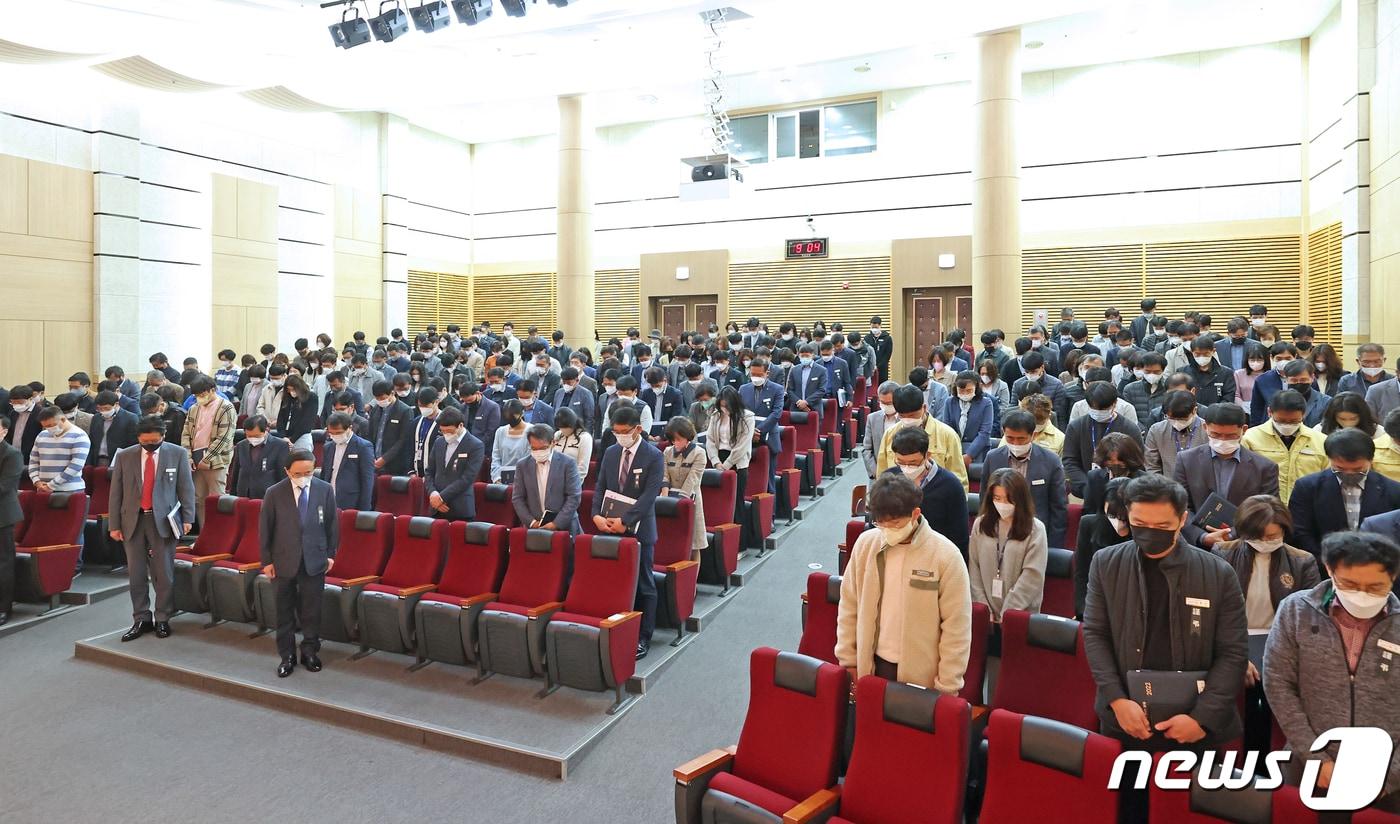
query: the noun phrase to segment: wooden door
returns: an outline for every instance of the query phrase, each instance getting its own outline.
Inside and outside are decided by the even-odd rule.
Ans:
[[[935,297],[914,297],[913,303],[914,360],[917,366],[928,367],[928,355],[932,347],[942,341],[942,299]]]
[[[695,325],[694,330],[702,334],[706,333],[711,323],[717,323],[717,303],[697,303],[694,307]]]
[[[957,326],[966,334],[965,340],[973,345],[974,350],[976,337],[971,327],[972,323],[972,296],[958,296],[956,300]]]
[[[677,340],[685,328],[686,308],[684,304],[676,303],[662,304],[662,318],[661,329],[663,337],[669,337],[673,340]]]

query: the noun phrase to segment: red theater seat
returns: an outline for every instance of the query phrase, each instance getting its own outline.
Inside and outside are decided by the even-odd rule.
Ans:
[[[601,534],[593,521],[592,508],[595,492],[594,488],[584,487],[581,493],[579,508],[579,520],[582,531],[586,534]]]
[[[747,545],[751,548],[758,548],[761,555],[765,548],[765,540],[772,534],[775,511],[776,497],[767,491],[770,474],[770,452],[762,447],[753,450],[748,469],[746,480],[746,488],[741,492],[744,496],[744,509],[746,520],[744,532],[748,537]]]
[[[1074,590],[1075,560],[1074,550],[1051,547],[1048,551],[1041,608],[1042,612],[1067,618],[1075,618]]]
[[[510,556],[506,574],[497,598],[486,605],[478,618],[477,631],[479,679],[497,672],[524,678],[544,675],[544,628],[553,614],[563,607],[571,540],[567,532],[514,528],[510,535]]]
[[[636,594],[639,546],[635,538],[582,535],[574,542],[572,579],[562,609],[549,616],[545,631],[547,693],[560,686],[592,691],[614,690],[615,701],[607,713],[614,714],[624,704],[626,684],[635,671],[641,613],[631,610]]]
[[[837,545],[838,551],[838,574],[843,574],[846,567],[849,562],[850,556],[856,541],[863,532],[872,527],[864,518],[852,518],[847,521],[846,530],[846,541]]]
[[[673,646],[679,644],[684,636],[686,622],[693,612],[699,571],[699,562],[690,560],[694,521],[694,501],[683,497],[657,497],[654,509],[657,528],[657,540],[654,546],[653,566],[651,571],[658,593],[656,622],[658,626],[678,630]]]
[[[802,471],[796,467],[796,432],[792,426],[779,426],[779,437],[782,451],[777,455],[777,465],[774,472],[775,478],[776,514],[784,517],[790,522],[794,517],[794,512],[800,500],[802,481]]]
[[[1057,616],[1008,609],[1002,618],[1002,661],[992,706],[1024,714],[1040,716],[1092,730],[1098,730],[1098,721],[1094,706],[1096,688],[1084,648],[1082,628],[1078,621]]]
[[[988,646],[991,629],[990,611],[986,604],[974,601],[971,612],[971,635],[968,666],[965,672],[964,685],[958,696],[972,704],[977,705],[982,704],[988,652]]]
[[[823,412],[820,422],[823,431],[819,432],[819,444],[823,451],[823,475],[835,478],[835,470],[847,453],[843,445],[842,428],[836,398],[823,400]]]
[[[1238,789],[1217,788],[1206,790],[1199,784],[1200,766],[1200,760],[1191,771],[1168,770],[1167,778],[1190,781],[1189,789],[1162,790],[1154,780],[1148,780],[1150,821],[1174,824],[1237,824],[1241,822],[1264,824],[1314,824],[1319,821],[1318,814],[1303,805],[1297,787],[1285,785],[1273,790],[1260,789],[1253,778]],[[1400,817],[1378,812],[1379,818],[1366,817],[1359,812],[1350,817],[1351,824],[1396,824]],[[1209,774],[1217,777],[1223,774],[1221,761],[1214,760]],[[1236,768],[1230,772],[1233,779],[1244,781],[1242,774]],[[1151,763],[1154,776],[1160,756],[1156,756]],[[1238,755],[1233,763],[1241,764]]]
[[[414,610],[422,595],[432,590],[438,582],[446,552],[448,521],[423,517],[398,516],[395,520],[392,551],[379,582],[365,585],[358,600],[360,655],[372,649],[403,653],[414,649]]]
[[[324,640],[351,642],[358,637],[358,597],[364,586],[377,582],[387,563],[393,544],[394,516],[384,512],[344,510],[339,513],[339,545],[332,570],[325,578],[320,636]],[[260,627],[275,628],[275,588],[267,577],[261,577],[255,588]]]
[[[731,470],[707,469],[703,472],[701,484],[702,499],[707,531],[708,545],[702,552],[698,582],[721,587],[721,595],[727,594],[730,586],[730,575],[736,571],[741,547],[741,527],[731,522],[735,511],[737,490],[737,473]]]
[[[1107,788],[1113,764],[1122,747],[1117,741],[1069,724],[999,709],[992,711],[987,732],[988,744],[987,787],[978,824],[1017,824],[1047,820],[1047,810],[1053,810],[1053,820],[1090,824],[1117,824],[1119,793]]]
[[[491,484],[476,482],[473,487],[477,519],[483,522],[505,526],[509,528],[520,526],[517,513],[512,503],[512,486],[508,484]]]
[[[820,434],[818,430],[818,417],[815,413],[798,411],[784,411],[780,420],[782,425],[793,426],[796,451],[794,455],[795,467],[801,471],[801,494],[807,496],[815,496],[817,487],[822,482],[824,453],[820,441]]]
[[[797,652],[833,664],[838,663],[834,651],[836,640],[836,626],[842,580],[841,576],[818,572],[808,574],[806,592],[802,594],[803,631]]]
[[[52,607],[57,606],[59,595],[71,586],[80,551],[77,541],[84,525],[88,497],[84,492],[35,492],[30,500],[30,508],[25,512],[27,524],[22,538],[17,538],[14,573],[16,599],[25,602],[49,602]]]
[[[448,531],[447,560],[437,587],[419,600],[415,612],[418,664],[433,661],[462,665],[476,662],[476,622],[481,608],[496,598],[507,568],[509,540],[509,528],[482,522],[451,522]]]
[[[1073,547],[1077,546],[1077,537],[1079,525],[1084,512],[1082,503],[1069,503],[1067,513],[1067,528],[1064,541],[1067,547]]]
[[[240,499],[233,495],[211,495],[206,498],[205,521],[193,545],[182,551],[177,552],[174,558],[174,605],[176,610],[194,613],[209,612],[207,581],[208,571],[216,561],[232,558],[246,527],[245,512],[237,507]],[[255,520],[250,526],[256,535],[257,525]]]
[[[395,516],[423,516],[428,514],[425,489],[422,478],[415,476],[393,476],[381,475],[376,478],[374,504],[377,511],[388,513]]]
[[[254,585],[262,570],[259,524],[262,500],[238,499],[239,517],[243,524],[238,543],[231,557],[215,560],[209,568],[206,584],[211,621],[251,622],[255,620],[254,601]]]

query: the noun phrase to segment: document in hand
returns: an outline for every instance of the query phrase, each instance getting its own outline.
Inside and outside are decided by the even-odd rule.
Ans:
[[[1198,526],[1208,529],[1217,529],[1226,524],[1232,524],[1235,516],[1236,507],[1227,500],[1212,492],[1196,514],[1194,520]]]
[[[1179,714],[1189,714],[1194,707],[1198,695],[1205,690],[1206,671],[1180,671],[1134,670],[1127,673],[1127,683],[1129,696],[1143,707],[1150,724],[1154,725]]]
[[[604,518],[622,518],[624,514],[637,504],[637,499],[609,490],[605,494],[600,513]]]
[[[167,516],[173,534],[176,539],[183,537],[184,532],[183,527],[183,523],[180,518],[181,508],[181,503],[177,500],[174,506]]]

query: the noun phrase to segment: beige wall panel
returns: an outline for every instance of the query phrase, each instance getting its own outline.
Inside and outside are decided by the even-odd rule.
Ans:
[[[0,233],[0,255],[66,261],[87,264],[91,263],[93,250],[91,242],[18,234]]]
[[[907,288],[971,286],[971,236],[955,236],[938,238],[898,239],[892,242],[891,251],[892,287],[896,295]],[[955,268],[945,270],[938,267],[939,254],[954,254]]]
[[[370,190],[356,189],[353,195],[353,220],[351,238],[360,241],[374,243],[380,242],[382,237],[382,204],[379,194]]]
[[[342,236],[336,236],[334,242],[334,252],[342,254],[347,254],[378,259],[381,255],[382,245],[379,241],[370,242],[357,240]]]
[[[4,155],[0,155],[0,232],[23,234],[28,233],[28,161],[22,158]]]
[[[241,179],[237,179],[237,237],[244,239],[272,243],[277,242],[277,187]]]
[[[380,258],[351,254],[335,253],[335,293],[337,297],[347,297],[371,299],[382,299],[382,274]]]
[[[278,321],[277,312],[261,311],[250,306],[247,311],[246,328],[246,334],[248,342],[248,352],[257,354],[259,347],[266,343],[275,343],[278,339]]]
[[[698,250],[686,252],[643,254],[640,259],[639,282],[639,306],[643,333],[659,326],[659,319],[652,317],[652,298],[682,295],[716,295],[719,303],[717,314],[721,328],[729,318],[729,296],[730,254],[728,250]],[[689,280],[681,281],[676,279],[676,268],[683,266],[689,267]]]
[[[238,234],[238,179],[230,176],[215,174],[212,177],[213,220],[211,232],[215,237],[236,238]],[[216,240],[215,252],[219,251]]]
[[[91,322],[93,316],[91,263],[0,255],[0,319],[27,320],[65,320]]]
[[[339,238],[352,236],[354,223],[354,208],[353,189],[347,185],[337,184],[333,187],[334,208],[333,221],[335,235]]]
[[[0,323],[0,383],[7,387],[34,380],[36,376],[36,365],[43,363],[44,347],[44,337],[43,322],[35,320],[16,320]]]
[[[246,330],[246,307],[214,304],[211,308],[211,325],[214,353],[225,348],[232,348],[240,357],[244,354],[258,355],[257,347],[248,345]]]
[[[28,177],[29,219],[28,234],[91,242],[93,226],[93,177],[90,171],[30,161]]]
[[[44,326],[44,381],[49,390],[50,398],[59,393],[56,387],[66,388],[67,377],[78,371],[88,372],[90,376],[95,374],[93,335],[93,324],[88,322],[45,321]]]
[[[229,255],[275,261],[278,257],[276,244],[233,237],[214,235],[212,252],[216,255]]]
[[[220,254],[213,256],[213,302],[225,305],[237,305],[268,308],[276,308],[278,304],[277,261]]]
[[[381,323],[382,300],[378,300],[349,297],[335,297],[335,324],[333,337],[337,344],[351,340],[355,331],[364,331],[371,340],[378,336]]]

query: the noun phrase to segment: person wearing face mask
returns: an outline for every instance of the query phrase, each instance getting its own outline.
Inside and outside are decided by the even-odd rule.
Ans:
[[[343,509],[372,510],[374,479],[374,449],[372,444],[353,433],[351,415],[341,412],[331,414],[325,426],[326,437],[319,477],[334,489],[338,506]]]
[[[1163,419],[1152,424],[1145,438],[1144,462],[1148,472],[1158,472],[1169,477],[1173,475],[1177,458],[1182,451],[1206,444],[1208,440],[1198,412],[1195,397],[1190,391],[1170,389],[1159,410]]]
[[[411,438],[410,467],[409,474],[421,477],[426,474],[428,462],[434,441],[441,437],[438,427],[437,419],[440,413],[437,390],[429,387],[418,390],[415,395],[416,403],[416,415],[410,423]],[[516,400],[517,408],[523,408]]]
[[[90,448],[87,460],[88,466],[108,466],[120,450],[135,444],[137,440],[137,416],[120,408],[117,393],[105,389],[95,397],[96,411],[89,428]]]
[[[1042,394],[1031,394],[1021,400],[1019,408],[1033,415],[1035,427],[1032,442],[1046,449],[1060,459],[1063,453],[1065,435],[1053,422],[1054,412],[1049,398]]]
[[[1183,537],[1193,545],[1209,548],[1230,537],[1230,523],[1209,527],[1197,521],[1196,513],[1200,512],[1213,493],[1236,508],[1248,497],[1255,494],[1279,495],[1279,465],[1241,446],[1247,420],[1245,413],[1236,404],[1218,403],[1207,408],[1203,420],[1208,444],[1185,450],[1178,455],[1172,478],[1187,490],[1191,516],[1183,529]]]
[[[915,483],[922,495],[921,517],[934,532],[950,540],[966,561],[968,549],[970,520],[965,492],[958,477],[933,461],[929,454],[929,439],[926,431],[913,427],[904,427],[895,433],[890,445],[895,464],[885,471],[885,475],[901,474]]]
[[[1292,345],[1287,343],[1276,343],[1268,348],[1268,369],[1254,376],[1248,409],[1250,413],[1250,426],[1261,425],[1267,417],[1268,403],[1274,393],[1286,387],[1285,369],[1294,361],[1298,359],[1298,353]],[[1257,363],[1258,352],[1254,344],[1250,344],[1250,358]]]
[[[693,362],[687,364],[681,371],[681,378],[676,388],[681,392],[682,410],[690,410],[696,399],[696,393],[703,387],[707,385],[717,394],[718,387],[714,382],[705,380],[703,367],[698,363]]]
[[[1270,706],[1294,756],[1287,762],[1290,781],[1296,781],[1306,761],[1321,761],[1316,784],[1324,788],[1331,784],[1336,748],[1311,752],[1316,732],[1341,727],[1375,727],[1393,734],[1400,726],[1400,702],[1396,702],[1393,650],[1400,648],[1400,602],[1393,589],[1400,570],[1400,548],[1391,538],[1376,534],[1344,532],[1327,536],[1322,545],[1322,559],[1330,576],[1308,590],[1287,596],[1278,606],[1265,650],[1264,687]],[[1370,809],[1400,814],[1400,753],[1392,753],[1383,787]]]
[[[1289,501],[1294,485],[1299,478],[1323,470],[1327,465],[1324,434],[1306,424],[1304,420],[1307,405],[1300,393],[1290,390],[1276,392],[1269,405],[1270,420],[1265,425],[1249,428],[1242,440],[1243,447],[1279,465],[1279,496],[1285,504]]]
[[[688,498],[694,502],[690,560],[700,562],[701,551],[708,545],[700,484],[708,462],[707,448],[695,443],[696,431],[686,416],[677,416],[666,424],[663,440],[670,441],[663,451],[665,467],[664,481],[659,495]],[[719,467],[723,469],[734,469],[738,475],[738,489],[744,489],[747,477],[747,461],[741,470],[737,465]],[[743,513],[742,504],[736,503],[734,518],[740,518]],[[741,408],[735,392],[730,400],[735,408]],[[731,442],[749,439],[731,437]],[[732,456],[734,450],[729,450],[727,457]],[[740,519],[734,523],[744,523]]]
[[[1234,377],[1236,384],[1236,402],[1248,411],[1252,410],[1256,380],[1271,374],[1272,369],[1267,350],[1255,343],[1251,343],[1247,348],[1245,364],[1243,368],[1235,370]],[[1277,391],[1278,387],[1273,385],[1272,391]]]
[[[1108,483],[1105,491],[1103,509],[1091,512],[1086,510],[1081,517],[1076,539],[1074,573],[1075,577],[1074,597],[1075,601],[1075,617],[1079,620],[1083,619],[1089,572],[1094,554],[1105,548],[1118,545],[1131,538],[1124,492],[1131,478],[1115,478]]]
[[[378,380],[372,389],[374,400],[369,406],[369,420],[366,439],[370,441],[375,455],[373,465],[376,472],[382,475],[408,475],[413,457],[413,426],[416,422],[411,408],[397,397],[393,390],[393,384],[386,380]]]
[[[1041,611],[1048,547],[1045,525],[1035,516],[1034,505],[1026,478],[1009,468],[992,473],[982,491],[980,511],[972,525],[968,554],[968,568],[972,601],[987,604],[993,623],[999,625],[1005,610]]]
[[[1385,350],[1382,345],[1374,343],[1363,343],[1356,348],[1357,370],[1339,379],[1337,393],[1354,392],[1365,397],[1371,388],[1393,379],[1393,375],[1385,370]]]
[[[516,387],[516,393],[517,399],[525,409],[525,422],[530,425],[539,424],[552,425],[555,409],[537,396],[538,384],[533,378],[528,378],[519,382]]]
[[[1126,385],[1122,391],[1123,399],[1132,404],[1139,422],[1147,422],[1153,420],[1153,414],[1161,405],[1168,391],[1165,380],[1166,358],[1155,352],[1149,352],[1140,356],[1138,363],[1141,375]]]
[[[916,386],[906,385],[898,388],[893,395],[896,418],[886,426],[876,457],[877,473],[885,473],[894,463],[892,444],[893,437],[901,428],[910,427],[924,430],[929,436],[929,452],[934,462],[953,473],[966,490],[968,486],[967,464],[963,461],[962,442],[957,431],[926,411],[923,402],[923,395]]]
[[[639,400],[651,411],[651,426],[649,434],[659,439],[665,425],[673,416],[683,416],[686,410],[680,390],[668,384],[666,369],[654,366],[645,373],[646,388],[641,391]]]
[[[1068,413],[1063,416],[1070,424],[1089,413],[1091,406],[1088,400],[1088,387],[1095,383],[1106,383],[1111,385],[1117,393],[1117,386],[1113,383],[1111,371],[1098,364],[1096,357],[1090,356],[1081,360],[1081,387],[1078,393],[1070,392],[1074,387],[1066,387],[1065,397],[1061,408],[1056,410],[1059,416],[1062,410]],[[1114,416],[1122,418],[1141,427],[1148,423],[1139,419],[1134,405],[1116,394],[1113,409]]]
[[[45,406],[30,385],[21,384],[11,388],[9,395],[10,428],[9,437],[10,443],[21,451],[24,462],[28,463],[34,442],[42,428],[39,423],[39,414]]]
[[[982,461],[988,448],[996,412],[992,400],[983,394],[977,375],[969,370],[958,375],[955,386],[956,396],[948,399],[940,414],[941,421],[959,433],[962,459],[965,467]]]
[[[1103,507],[1107,484],[1112,480],[1120,477],[1132,479],[1146,473],[1143,453],[1137,442],[1123,433],[1109,433],[1100,440],[1094,454],[1095,468],[1090,470],[1084,493],[1084,510],[1093,512],[1100,511]]]
[[[1391,377],[1379,380],[1365,389],[1364,396],[1373,413],[1377,419],[1382,419],[1391,411],[1400,407],[1400,380]],[[1352,391],[1360,391],[1362,381],[1354,381]],[[1338,391],[1346,391],[1340,383]]]
[[[576,459],[558,449],[559,437],[548,425],[536,424],[526,431],[531,452],[516,463],[512,494],[512,503],[520,522],[532,529],[562,530],[574,535],[582,533],[578,517],[582,480]]]
[[[1220,363],[1232,372],[1243,367],[1253,338],[1249,321],[1239,315],[1229,321],[1227,325],[1227,335],[1214,342],[1213,347]]]
[[[461,411],[454,409],[445,409],[436,418],[437,434],[431,446],[429,457],[425,464],[424,478],[429,507],[433,517],[451,520],[470,521],[476,518],[474,485],[480,474],[485,455],[484,444],[468,431]],[[519,461],[504,465],[513,469]]]
[[[1243,728],[1235,703],[1249,663],[1244,601],[1235,572],[1225,560],[1188,543],[1181,532],[1188,519],[1186,492],[1181,486],[1159,475],[1149,474],[1130,481],[1124,490],[1131,540],[1096,552],[1090,565],[1084,609],[1083,642],[1097,690],[1095,706],[1103,733],[1118,740],[1126,749],[1151,752],[1215,749],[1241,735]],[[1129,697],[1129,681],[1140,681],[1145,675],[1153,679],[1194,678],[1198,691],[1192,708],[1165,718]],[[1146,791],[1120,793],[1121,812],[1129,821],[1146,821]]]
[[[594,440],[591,434],[571,410],[566,408],[557,411],[555,421],[556,426],[552,448],[575,462],[579,479],[586,479],[592,461]]]
[[[876,380],[887,380],[890,375],[890,365],[893,349],[893,337],[883,328],[882,319],[878,316],[871,317],[869,334],[864,337],[863,343],[871,351],[876,372]]]
[[[555,410],[561,411],[566,408],[572,410],[582,423],[584,429],[591,431],[597,410],[597,400],[593,393],[580,385],[582,376],[577,367],[570,366],[563,369],[560,374],[561,384],[554,394],[551,404]]]
[[[283,477],[283,470],[290,447],[284,439],[268,436],[269,423],[260,416],[254,416],[244,421],[242,426],[245,436],[234,448],[227,480],[227,493],[238,497],[261,499],[269,488]]]
[[[195,492],[189,453],[178,445],[164,442],[165,422],[157,416],[145,416],[137,424],[138,445],[120,450],[113,459],[110,486],[108,525],[111,540],[124,544],[130,593],[133,606],[133,626],[121,638],[127,643],[153,631],[163,639],[171,634],[169,619],[174,610],[173,574],[176,543],[193,526],[196,511]],[[149,584],[154,581],[155,607],[152,613]]]
[[[1191,344],[1192,364],[1186,371],[1196,381],[1198,401],[1207,406],[1218,403],[1236,403],[1236,389],[1233,376],[1233,369],[1216,359],[1216,348],[1211,338],[1204,335],[1198,338]],[[1257,394],[1260,388],[1257,381],[1254,389]]]
[[[824,399],[835,396],[832,390],[830,373],[815,357],[815,348],[810,344],[805,344],[799,348],[799,362],[787,372],[786,397],[790,410],[816,413],[820,428]]]
[[[688,417],[699,432],[704,432],[708,430],[710,421],[713,417],[718,393],[717,387],[710,381],[706,380],[701,382],[694,392],[694,398],[688,410]]]
[[[47,406],[38,412],[37,416],[41,430],[34,442],[28,465],[28,473],[35,490],[41,493],[69,493],[85,491],[86,485],[82,475],[90,449],[89,435],[67,420],[57,406]],[[80,529],[76,542],[80,549],[75,571],[81,573],[83,565],[81,550],[84,545],[84,534]]]
[[[1387,414],[1384,420],[1383,431],[1375,437],[1376,452],[1373,462],[1373,469],[1380,474],[1392,480],[1400,481],[1400,409],[1396,409]]]
[[[237,394],[237,390],[241,373],[236,364],[237,355],[233,349],[225,349],[218,352],[219,367],[213,374],[216,388],[228,398],[234,398]]]
[[[1119,398],[1114,387],[1102,378],[1106,376],[1107,370],[1097,369],[1090,372],[1091,379],[1086,388],[1087,414],[1072,419],[1065,433],[1063,464],[1073,495],[1084,497],[1089,471],[1096,467],[1094,456],[1100,441],[1110,433],[1123,433],[1139,443],[1142,439],[1141,431],[1136,424],[1118,413]]]
[[[901,474],[880,475],[871,486],[868,511],[877,528],[863,532],[852,547],[850,560],[842,579],[838,610],[835,658],[855,679],[870,675],[955,695],[963,688],[971,644],[971,597],[967,569],[959,551],[949,539],[933,530],[922,517],[922,494],[914,482]]]
[[[261,388],[255,412],[271,421],[277,421],[285,396],[284,389],[288,374],[287,365],[280,363],[273,363],[267,370],[267,379]]]
[[[1051,400],[1052,408],[1061,408],[1065,398],[1065,386],[1054,373],[1056,371],[1040,351],[1036,350],[1025,354],[1021,360],[1023,375],[1015,381],[1010,390],[1010,399],[1012,407],[1019,404],[1023,398],[1033,394],[1043,394]],[[1003,410],[1009,407],[1001,406],[998,410]]]
[[[1359,429],[1341,429],[1327,436],[1324,445],[1329,464],[1326,469],[1298,478],[1288,504],[1294,521],[1294,538],[1297,545],[1320,559],[1323,537],[1333,532],[1358,529],[1367,518],[1400,509],[1400,484],[1372,470],[1375,453],[1375,442]]]
[[[705,450],[710,465],[723,470],[734,470],[738,476],[736,489],[747,489],[748,468],[754,446],[755,416],[742,402],[739,392],[730,387],[725,387],[720,393],[711,413],[706,434]],[[734,523],[743,523],[743,495],[738,495],[736,502]]]
[[[894,393],[901,387],[896,381],[885,381],[877,388],[878,409],[867,415],[861,456],[869,479],[873,481],[878,471],[877,456],[886,429],[898,419],[894,404]]]
[[[776,466],[777,456],[782,452],[779,423],[784,406],[785,392],[781,385],[768,379],[769,363],[766,358],[756,357],[749,368],[750,381],[739,388],[740,396],[745,407],[754,414],[756,424],[754,436],[755,445],[760,441],[767,444],[771,454],[770,466]]]
[[[501,406],[503,422],[494,435],[491,457],[490,474],[492,483],[510,483],[516,465],[528,455],[530,448],[526,433],[529,425],[525,422],[523,405],[517,400],[510,400]]]
[[[204,503],[207,496],[221,494],[226,486],[229,465],[233,454],[233,437],[236,424],[236,415],[232,403],[218,396],[213,379],[200,375],[190,382],[189,390],[196,402],[185,416],[180,435],[180,443],[190,454],[193,463],[197,514],[196,523],[202,528],[204,521]]]

